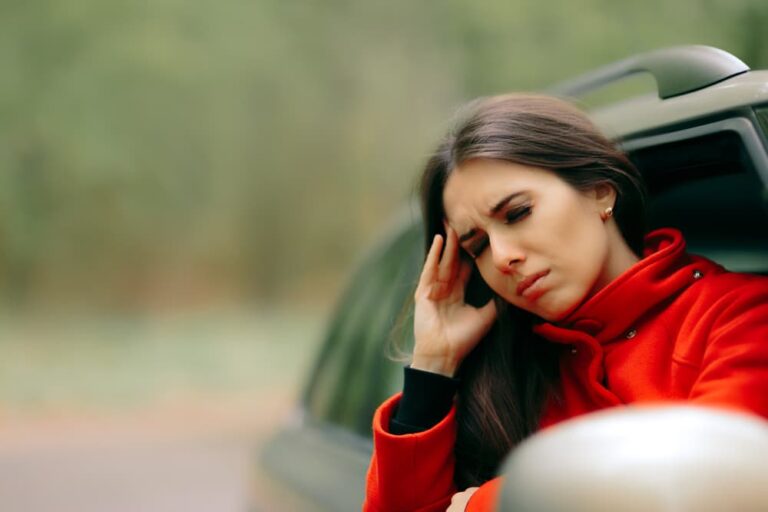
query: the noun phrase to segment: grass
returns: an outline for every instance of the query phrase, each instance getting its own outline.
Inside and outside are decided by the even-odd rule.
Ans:
[[[8,316],[0,317],[0,407],[5,412],[26,412],[81,409],[110,411],[135,408],[158,402],[198,396],[211,398],[262,393],[274,389],[297,391],[322,338],[325,317],[317,312],[243,308],[148,316],[40,315]]]

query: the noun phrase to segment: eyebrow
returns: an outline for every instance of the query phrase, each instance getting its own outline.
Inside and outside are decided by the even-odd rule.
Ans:
[[[497,214],[509,201],[516,197],[524,194],[524,192],[514,192],[504,197],[493,206],[489,211],[489,216],[493,216]],[[472,238],[476,234],[477,230],[473,228],[467,232],[459,237],[459,242],[461,243],[466,241]]]
[[[493,206],[490,210],[490,216],[497,214],[504,206],[506,204],[512,199],[516,197],[525,194],[522,192],[515,192],[508,195],[503,198]]]

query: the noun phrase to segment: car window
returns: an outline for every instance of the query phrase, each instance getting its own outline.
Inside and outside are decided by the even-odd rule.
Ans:
[[[630,156],[646,177],[651,197],[649,207],[651,228],[666,226],[678,227],[684,234],[690,251],[714,259],[731,270],[760,273],[768,272],[768,210],[766,206],[766,186],[761,179],[738,134],[730,130],[697,138],[660,145],[631,152]]]
[[[342,299],[326,338],[323,351],[311,378],[304,400],[306,409],[311,419],[343,426],[366,436],[370,435],[370,421],[376,405],[401,388],[403,363],[387,358],[388,343],[394,335],[400,337],[405,348],[412,346],[412,323],[409,306],[423,257],[423,236],[419,225],[414,222],[404,226],[401,231],[380,250],[373,252],[371,256],[359,269]]]
[[[754,109],[759,124],[762,131],[764,143],[766,144],[766,148],[768,149],[768,106],[763,106]]]

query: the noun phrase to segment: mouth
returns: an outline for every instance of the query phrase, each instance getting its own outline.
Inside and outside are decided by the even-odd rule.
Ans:
[[[525,278],[519,283],[517,287],[516,292],[519,296],[523,296],[525,292],[531,288],[537,281],[548,274],[549,274],[549,270],[545,270],[531,275]]]

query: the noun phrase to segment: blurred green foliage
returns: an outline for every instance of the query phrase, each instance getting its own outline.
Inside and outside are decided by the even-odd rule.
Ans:
[[[108,315],[30,315],[0,315],[0,408],[6,420],[8,414],[22,414],[45,410],[65,412],[134,410],[153,403],[201,400],[272,393],[282,400],[294,398],[316,350],[317,334],[322,328],[322,316],[309,312],[228,308],[224,310],[214,310],[140,318]]]
[[[651,0],[644,2],[593,0],[388,1],[204,1],[5,0],[0,7],[0,293],[7,307],[69,303],[95,308],[170,308],[218,300],[291,300],[328,297],[362,246],[374,239],[412,189],[420,167],[459,103],[479,95],[538,88],[637,52],[678,44],[709,44],[732,52],[754,68],[768,67],[768,3],[763,0]]]

